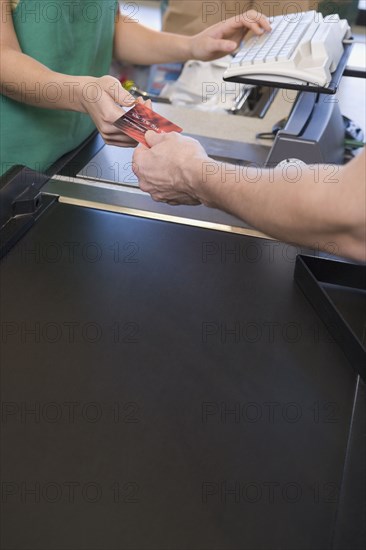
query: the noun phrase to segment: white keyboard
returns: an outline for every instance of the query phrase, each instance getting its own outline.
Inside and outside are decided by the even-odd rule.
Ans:
[[[345,20],[340,20],[338,15],[332,15],[325,17],[315,11],[309,11],[270,18],[272,31],[260,36],[251,35],[245,41],[242,48],[235,57],[224,75],[225,79],[234,77],[280,83],[299,84],[307,84],[323,87],[328,86],[331,80],[331,74],[336,69],[344,51],[343,41],[351,36],[349,23]]]

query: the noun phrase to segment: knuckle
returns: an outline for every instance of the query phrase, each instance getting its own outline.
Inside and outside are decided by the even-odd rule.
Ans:
[[[139,182],[140,189],[144,192],[149,192],[149,187],[144,179],[141,179]]]
[[[101,77],[100,80],[107,85],[113,84],[119,81],[116,78],[110,75],[105,75]]]
[[[139,149],[135,149],[137,150],[134,152],[131,166],[133,171],[138,171],[139,167],[138,161],[138,157],[140,153]]]
[[[102,135],[108,137],[109,135],[109,124],[104,122],[99,126],[99,130]]]

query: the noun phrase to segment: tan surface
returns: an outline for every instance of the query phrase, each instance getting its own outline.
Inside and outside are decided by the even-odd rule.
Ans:
[[[171,32],[189,35],[195,34],[201,31],[205,28],[218,22],[248,10],[254,8],[268,16],[284,14],[296,11],[306,11],[312,9],[317,9],[319,1],[315,0],[303,0],[296,2],[290,2],[287,0],[211,0],[169,0],[169,4],[163,20],[163,30]]]
[[[273,125],[282,119],[288,116],[294,104],[297,92],[286,90],[279,90],[276,98],[263,119],[238,116],[222,113],[212,113],[199,111],[188,107],[181,107],[164,104],[154,104],[154,109],[163,116],[173,121],[184,129],[185,133],[193,134],[208,137],[213,137],[224,140],[241,141],[245,143],[254,144],[269,145],[268,141],[264,140],[258,140],[255,135],[261,132],[270,132]]]

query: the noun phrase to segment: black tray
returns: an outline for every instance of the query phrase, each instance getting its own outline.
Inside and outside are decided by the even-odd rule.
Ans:
[[[331,335],[344,352],[352,366],[365,382],[366,380],[366,350],[365,346],[366,324],[366,266],[321,258],[299,255],[296,260],[295,273],[295,280],[320,317],[327,327]]]

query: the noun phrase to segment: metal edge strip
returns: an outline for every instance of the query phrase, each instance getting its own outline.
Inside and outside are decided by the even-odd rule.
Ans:
[[[197,220],[148,211],[133,209],[125,207],[79,199],[70,197],[60,196],[58,201],[61,203],[88,208],[129,215],[149,219],[162,221],[195,227],[235,234],[258,238],[270,240],[274,240],[273,238],[254,229],[218,224],[211,222]]]

